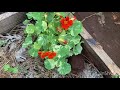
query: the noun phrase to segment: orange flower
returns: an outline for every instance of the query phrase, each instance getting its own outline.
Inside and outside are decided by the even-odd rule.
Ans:
[[[44,52],[40,55],[41,59],[44,59],[46,57],[46,53]]]
[[[44,53],[46,54],[44,55],[49,56],[50,53],[52,53],[48,51]]]
[[[48,58],[51,59],[53,59],[56,55],[56,53],[55,52],[51,52],[53,53],[49,54]]]
[[[71,19],[68,17],[64,18],[63,17],[60,21],[61,23],[61,27],[66,30],[68,30],[69,27],[73,25],[73,20],[69,20]]]
[[[42,53],[42,51],[38,51],[38,55],[41,55]]]
[[[49,59],[53,59],[56,55],[56,54],[57,53],[48,51],[46,52],[38,51],[38,55],[39,55],[41,59],[43,59],[48,56]]]

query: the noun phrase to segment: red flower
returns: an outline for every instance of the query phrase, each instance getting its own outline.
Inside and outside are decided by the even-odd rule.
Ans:
[[[63,16],[60,16],[60,18],[63,18]]]
[[[46,57],[46,53],[44,52],[40,55],[41,59],[44,59]]]
[[[46,54],[44,55],[49,56],[51,52],[48,51],[44,53]]]
[[[63,40],[65,41],[62,43],[67,44],[68,43],[67,40]]]
[[[61,23],[61,27],[66,30],[68,30],[69,27],[73,25],[73,20],[69,20],[71,19],[68,17],[64,18],[63,17],[60,21]]]
[[[42,51],[38,51],[38,54],[41,55],[42,53]]]
[[[49,59],[53,59],[56,55],[56,54],[57,53],[54,52],[50,53],[48,57]]]
[[[41,59],[43,59],[48,56],[49,59],[53,59],[56,55],[56,54],[57,53],[48,51],[46,52],[38,51],[38,55],[39,55]]]

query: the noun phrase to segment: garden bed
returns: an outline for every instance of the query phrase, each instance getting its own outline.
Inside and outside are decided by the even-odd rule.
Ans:
[[[109,70],[115,72],[113,73],[117,73],[120,74],[120,68],[119,70],[120,64],[120,54],[119,56],[120,50],[120,32],[119,27],[120,29],[119,20],[120,14],[116,12],[117,13],[109,12],[76,12],[75,15],[78,19],[79,20],[83,21],[83,25],[86,29],[89,34],[90,32],[90,35],[95,39],[91,41],[94,43],[92,44],[97,45],[97,42],[99,42],[99,43],[102,47],[102,48],[108,56],[106,57],[103,53],[103,55],[99,53],[100,57],[104,59],[104,63],[109,67]],[[96,63],[93,61],[92,61],[92,62]],[[99,64],[98,66],[100,67]],[[103,68],[102,66],[101,69]],[[108,58],[109,56],[109,60]],[[113,65],[110,65],[111,64]]]
[[[95,52],[90,50],[91,48],[91,46],[86,42],[84,34],[81,36],[83,36],[83,40],[85,40],[84,49],[81,55],[73,61],[69,60],[72,66],[72,72],[76,73],[75,74],[71,73],[65,76],[59,75],[56,71],[56,70],[51,71],[51,70],[49,71],[45,69],[43,63],[38,56],[38,58],[32,58],[28,55],[26,51],[24,53],[23,58],[23,62],[16,62],[20,59],[19,56],[21,55],[19,55],[16,60],[16,51],[17,53],[20,49],[21,51],[21,46],[24,40],[24,35],[23,31],[25,27],[23,24],[19,24],[23,21],[24,21],[25,15],[25,13],[13,13],[11,12],[9,17],[6,18],[1,20],[2,21],[6,20],[6,23],[2,24],[1,28],[0,33],[4,33],[1,36],[1,40],[4,36],[8,35],[3,32],[5,31],[7,32],[8,30],[9,35],[7,36],[11,37],[11,35],[17,35],[23,38],[16,38],[15,42],[9,42],[9,44],[5,44],[7,45],[5,47],[1,47],[0,51],[1,53],[1,59],[0,70],[1,68],[0,75],[1,75],[0,77],[14,77],[19,78],[17,77],[26,78],[103,78],[103,75],[107,76],[105,74],[105,71],[111,72],[109,68],[106,64],[103,63],[105,62],[98,58],[96,58],[96,54],[93,55],[93,53],[97,53]],[[4,64],[8,64],[8,63],[13,66],[18,66],[19,68],[19,73],[15,74],[8,73],[4,72],[2,68]],[[7,28],[4,27],[12,22],[11,21],[14,23]],[[86,37],[90,35],[88,33],[88,35]],[[112,73],[114,73],[115,74],[113,70]],[[102,73],[103,71],[104,73]],[[10,19],[11,18],[13,19]],[[15,47],[16,46],[18,47]],[[93,61],[95,62],[92,62]],[[95,63],[96,62],[98,63]],[[115,68],[116,70],[116,67]]]

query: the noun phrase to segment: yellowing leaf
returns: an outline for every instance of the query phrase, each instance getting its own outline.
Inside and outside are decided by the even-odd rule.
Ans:
[[[45,31],[47,29],[47,25],[46,21],[42,21],[42,26]]]

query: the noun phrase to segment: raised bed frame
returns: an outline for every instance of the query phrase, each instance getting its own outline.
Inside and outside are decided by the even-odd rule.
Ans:
[[[90,39],[94,40],[94,38],[89,34],[85,28],[83,28],[83,33],[82,31],[81,35],[85,43],[84,44],[84,45],[87,51],[88,49],[89,53],[95,57],[95,60],[92,62],[96,64],[96,66],[98,66],[97,68],[102,71],[110,71],[112,75],[118,74],[119,76],[120,74],[120,69],[107,54],[102,48],[102,46],[98,43],[95,45],[91,44],[88,40]],[[25,17],[25,12],[7,12],[0,15],[0,33],[4,33],[8,31],[14,27],[16,25],[20,23],[24,20],[26,16]]]

